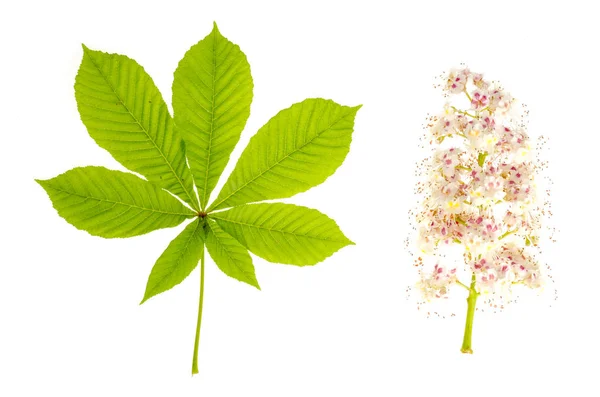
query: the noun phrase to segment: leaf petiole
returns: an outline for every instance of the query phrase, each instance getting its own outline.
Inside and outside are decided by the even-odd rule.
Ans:
[[[192,375],[198,374],[198,354],[200,337],[200,333],[202,317],[203,300],[204,280],[204,243],[202,247],[202,252],[200,262],[200,283],[199,300],[198,315],[196,331],[193,357],[192,370]]]

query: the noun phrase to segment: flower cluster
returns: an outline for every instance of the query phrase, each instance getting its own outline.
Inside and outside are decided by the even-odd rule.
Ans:
[[[520,284],[533,288],[541,286],[540,267],[530,250],[539,240],[541,210],[537,203],[535,180],[536,165],[530,140],[523,126],[512,119],[514,99],[500,87],[483,79],[483,75],[464,69],[450,71],[447,77],[445,88],[447,97],[457,104],[447,103],[440,115],[431,118],[428,127],[428,140],[435,151],[423,168],[425,181],[420,190],[425,195],[417,216],[419,249],[424,253],[435,255],[442,247],[457,244],[463,247],[467,270],[474,275],[474,286],[479,293],[511,290],[511,285]],[[448,269],[437,264],[431,273],[422,272],[421,289],[427,299],[444,296],[451,284],[458,282],[455,269]]]

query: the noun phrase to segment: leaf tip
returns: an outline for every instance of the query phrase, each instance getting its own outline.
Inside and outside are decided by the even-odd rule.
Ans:
[[[44,189],[47,190],[47,188],[49,180],[35,179],[33,180]]]
[[[238,281],[243,281],[249,285],[250,285],[261,291],[261,288],[259,284],[255,274],[253,274],[251,278],[250,276],[247,280],[240,280]]]
[[[213,21],[213,33],[220,33],[220,32],[217,25],[216,21]]]
[[[152,293],[152,292],[147,286],[146,290],[142,299],[139,304],[140,305],[144,304],[147,301],[151,298],[157,294]]]
[[[349,115],[354,119],[356,116],[358,112],[362,107],[364,105],[360,104],[358,105],[353,107],[349,107],[350,111]]]

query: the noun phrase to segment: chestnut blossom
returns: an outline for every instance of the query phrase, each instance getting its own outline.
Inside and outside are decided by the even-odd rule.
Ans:
[[[467,83],[467,79],[468,79],[471,73],[468,69],[462,69],[460,70],[453,70],[449,73],[447,81],[447,87],[448,91],[454,94],[464,92]]]
[[[511,118],[513,98],[496,84],[485,80],[482,75],[465,68],[449,71],[444,89],[450,101],[439,115],[430,120],[427,140],[433,146],[433,154],[422,169],[426,181],[420,190],[424,197],[416,217],[418,228],[418,245],[422,253],[435,255],[451,245],[459,245],[463,250],[466,269],[474,278],[470,288],[476,294],[492,292],[510,293],[512,286],[517,284],[536,289],[543,284],[540,266],[531,252],[539,237],[541,209],[537,202],[535,177],[536,171],[533,147],[524,127]],[[427,300],[445,297],[451,284],[459,283],[456,268],[448,269],[439,261],[431,271],[422,270],[419,286]],[[469,107],[463,110],[451,104],[456,97]]]
[[[488,94],[484,91],[477,90],[473,92],[471,101],[471,105],[472,109],[479,110],[483,109],[487,107],[489,103],[489,99]]]
[[[445,297],[448,291],[448,287],[451,283],[456,281],[456,268],[448,269],[439,264],[435,264],[432,272],[425,277],[422,278],[419,285],[426,299],[439,298]]]

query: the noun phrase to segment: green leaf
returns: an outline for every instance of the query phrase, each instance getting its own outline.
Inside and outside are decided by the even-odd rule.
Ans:
[[[134,236],[144,234],[157,229],[176,226],[188,218],[192,217],[196,214],[180,203],[177,199],[155,185],[132,174],[92,166],[75,168],[49,180],[36,180],[46,191],[59,215],[77,228],[84,230],[93,235],[109,238]]]
[[[151,78],[138,63],[126,56],[95,51],[83,46],[84,56],[76,78],[75,94],[80,116],[90,135],[98,145],[105,149],[118,161],[126,167],[146,177],[149,181],[153,182],[175,194],[194,208],[198,209],[197,198],[194,193],[192,177],[186,162],[183,141],[176,131],[164,100]]]
[[[195,218],[168,246],[158,259],[149,275],[142,303],[182,282],[199,263],[199,293],[192,374],[198,373],[198,357],[204,293],[205,246],[217,265],[225,274],[260,289],[248,248],[267,260],[303,266],[315,264],[352,242],[345,237],[333,220],[316,210],[287,204],[248,204],[254,202],[288,197],[322,183],[342,164],[349,150],[356,113],[360,107],[346,107],[325,99],[308,99],[278,113],[262,127],[250,141],[216,199],[210,206],[211,196],[249,117],[254,88],[249,63],[240,48],[221,35],[215,24],[211,33],[188,50],[176,69],[172,88],[174,116],[170,116],[167,106],[151,78],[138,63],[126,56],[95,51],[83,46],[83,58],[75,80],[75,95],[80,116],[91,137],[125,167],[142,176],[96,167],[76,168],[49,180],[36,180],[46,191],[59,214],[76,227],[102,237],[128,237],[147,233],[156,229],[176,226],[188,218]]]
[[[235,239],[221,228],[216,222],[209,220],[206,241],[206,245],[210,255],[221,270],[227,275],[240,281],[247,283],[260,289],[256,276],[252,260],[247,250]]]
[[[180,62],[174,74],[173,97],[174,121],[186,144],[187,155],[197,188],[202,209],[208,204],[210,195],[229,160],[230,155],[238,141],[249,116],[253,93],[253,83],[248,62],[241,49],[221,35],[215,24],[212,32],[188,51]]]
[[[251,140],[238,161],[233,171],[214,203],[210,206],[210,210],[220,209],[263,200],[289,197],[306,190],[325,181],[342,163],[348,153],[356,113],[360,107],[348,107],[339,105],[330,100],[318,99],[308,99],[280,112],[261,128]]]
[[[199,219],[192,222],[173,240],[156,262],[150,274],[142,303],[152,297],[170,289],[182,282],[195,268],[203,253],[204,247],[204,220]]]
[[[223,229],[253,253],[271,262],[299,265],[313,265],[323,260],[345,246],[353,244],[341,231],[335,221],[317,210],[289,204],[277,203],[264,203],[238,206],[226,211],[216,213],[211,215]]]

